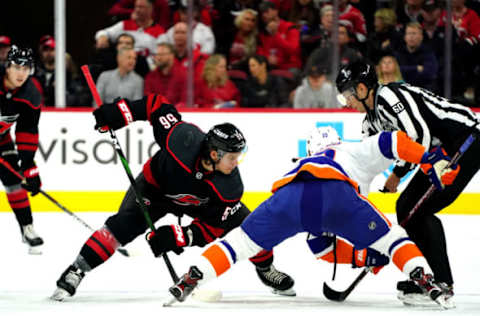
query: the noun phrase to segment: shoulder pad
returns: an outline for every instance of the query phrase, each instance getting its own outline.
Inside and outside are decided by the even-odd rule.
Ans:
[[[226,202],[238,202],[241,198],[243,194],[244,189],[239,170],[238,168],[235,168],[231,174],[227,175],[220,172],[216,172],[213,178],[209,180],[205,180],[212,188],[215,192],[221,201]]]
[[[197,126],[184,122],[174,126],[169,133],[166,140],[166,149],[175,160],[186,170],[191,173],[197,158],[200,153],[201,148],[205,135]]]

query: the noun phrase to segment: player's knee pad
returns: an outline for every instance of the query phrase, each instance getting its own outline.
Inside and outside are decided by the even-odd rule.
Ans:
[[[378,251],[383,254],[390,256],[392,251],[392,247],[403,240],[409,240],[408,236],[405,230],[400,226],[395,224],[390,227],[388,232],[373,243],[369,247],[374,249]]]
[[[234,252],[236,257],[236,261],[243,260],[254,256],[264,249],[258,245],[252,240],[251,241],[250,237],[239,227],[230,232],[224,239],[223,241],[231,247]]]

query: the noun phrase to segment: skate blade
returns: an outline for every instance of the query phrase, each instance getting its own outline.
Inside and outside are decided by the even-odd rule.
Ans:
[[[282,290],[274,289],[272,287],[271,291],[273,294],[283,296],[296,296],[296,291],[292,288],[286,290]]]
[[[28,253],[31,255],[41,255],[43,253],[42,248],[41,246],[30,246],[28,250]]]
[[[51,300],[60,301],[64,301],[65,299],[66,298],[71,296],[67,291],[61,288],[57,288],[54,292],[50,297]]]
[[[170,307],[175,303],[179,301],[174,297],[172,298],[171,298],[167,301],[162,304],[163,307]]]
[[[444,309],[446,310],[455,308],[456,306],[452,298],[448,299],[446,299],[444,295],[441,295],[434,301],[438,304]]]

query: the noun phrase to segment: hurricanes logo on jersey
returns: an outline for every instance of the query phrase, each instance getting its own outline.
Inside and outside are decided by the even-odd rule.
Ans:
[[[9,130],[10,128],[15,122],[19,116],[19,114],[14,114],[16,115],[4,116],[0,116],[0,134],[3,134]]]
[[[210,198],[201,198],[191,194],[177,194],[175,195],[165,194],[165,196],[171,199],[173,203],[184,206],[199,206],[208,203],[209,199]]]

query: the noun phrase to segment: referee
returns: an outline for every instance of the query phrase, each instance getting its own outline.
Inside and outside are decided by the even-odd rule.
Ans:
[[[407,223],[405,228],[411,238],[418,246],[426,258],[434,273],[435,280],[442,283],[453,297],[453,279],[446,248],[445,233],[440,219],[435,215],[454,201],[480,168],[480,119],[467,107],[444,98],[424,89],[404,83],[391,83],[387,85],[379,85],[374,66],[361,61],[350,64],[341,69],[336,79],[337,88],[340,93],[339,98],[345,106],[366,114],[362,128],[363,136],[369,136],[382,131],[402,130],[417,142],[430,149],[439,145],[452,157],[471,133],[475,136],[475,140],[459,161],[460,170],[453,184],[440,191],[436,190],[430,198],[424,202],[415,214]],[[428,176],[419,169],[398,199],[396,205],[397,220],[400,224],[431,185]],[[422,292],[412,284],[404,281],[398,283],[396,287],[400,290],[399,298],[406,303],[417,305],[423,304]],[[396,192],[401,178],[415,166],[402,161],[397,161],[392,173],[385,183],[385,189],[390,192]]]

